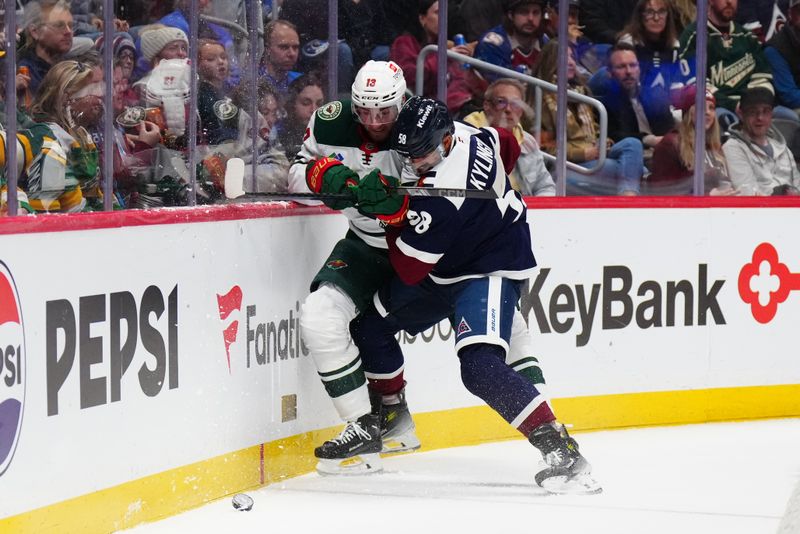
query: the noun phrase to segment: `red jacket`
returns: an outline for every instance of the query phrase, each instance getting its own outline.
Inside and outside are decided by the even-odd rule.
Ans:
[[[415,93],[416,75],[416,61],[423,46],[411,34],[403,34],[392,43],[390,51],[390,59],[396,62],[403,70],[407,86],[411,91]],[[456,113],[465,103],[471,99],[471,94],[465,76],[464,71],[459,63],[454,60],[448,60],[447,91],[447,107],[451,113]],[[423,96],[430,98],[437,98],[437,82],[438,62],[437,53],[430,53],[425,60],[425,70],[423,90]]]

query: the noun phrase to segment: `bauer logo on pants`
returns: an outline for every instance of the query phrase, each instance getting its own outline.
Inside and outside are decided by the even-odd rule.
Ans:
[[[20,436],[25,400],[25,344],[21,305],[14,280],[6,264],[0,261],[0,460],[0,477],[6,471],[11,463]]]

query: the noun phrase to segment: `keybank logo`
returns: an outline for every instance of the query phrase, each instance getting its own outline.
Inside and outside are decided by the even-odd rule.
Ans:
[[[631,327],[642,329],[686,326],[725,325],[726,321],[718,298],[726,280],[709,278],[708,264],[697,264],[697,277],[674,280],[637,280],[630,268],[624,265],[604,265],[600,274],[601,281],[590,284],[558,284],[553,287],[548,281],[552,269],[542,268],[533,282],[523,289],[521,296],[521,311],[524,317],[532,317],[542,334],[560,334],[575,333],[576,347],[587,346],[596,327],[602,330],[615,330]]]
[[[240,286],[235,285],[225,292],[216,294],[217,305],[222,328],[222,335],[225,346],[226,361],[230,374],[235,366],[236,355],[241,353],[242,349],[233,350],[234,344],[239,345],[239,323],[244,322],[245,366],[248,370],[255,365],[260,366],[308,355],[308,350],[301,340],[299,322],[299,302],[295,302],[295,309],[288,309],[288,316],[278,320],[266,321],[258,321],[257,306],[253,304],[243,305],[246,300]],[[241,313],[243,307],[245,312],[242,318]]]
[[[757,246],[753,253],[751,262],[743,266],[739,273],[738,284],[739,295],[744,302],[750,306],[753,317],[760,323],[767,324],[776,316],[778,305],[786,301],[791,291],[800,289],[800,273],[792,273],[787,266],[779,261],[778,254],[773,245],[765,242]]]
[[[26,351],[21,306],[15,282],[7,265],[0,260],[0,477],[4,474],[11,463],[20,436],[25,402],[25,357]]]

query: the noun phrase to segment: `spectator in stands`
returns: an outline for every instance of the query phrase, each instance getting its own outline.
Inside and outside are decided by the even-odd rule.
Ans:
[[[280,95],[285,95],[291,82],[302,74],[293,70],[298,62],[300,43],[299,36],[296,28],[292,23],[282,20],[273,20],[265,26],[265,47],[258,75],[271,83],[278,91]]]
[[[717,112],[724,130],[730,124],[736,121],[735,110],[742,93],[748,88],[762,87],[772,91],[772,74],[757,38],[734,21],[738,5],[738,0],[709,0],[708,5],[707,82],[716,88],[715,95],[717,106]],[[697,21],[687,26],[680,39],[679,56],[685,74],[690,78],[688,83],[693,83],[695,72],[696,37]]]
[[[288,188],[288,178],[289,160],[278,140],[278,123],[286,115],[281,105],[278,90],[267,80],[261,79],[257,87],[257,124],[256,151],[254,156],[251,134],[252,128],[250,114],[251,104],[249,86],[240,85],[233,93],[233,102],[239,109],[238,118],[240,137],[235,143],[232,155],[243,159],[246,163],[244,186],[246,192],[286,192]],[[255,183],[253,179],[253,166],[255,160]]]
[[[594,43],[602,43],[613,44],[624,27],[628,22],[631,15],[634,11],[636,0],[582,0],[580,7],[580,19],[583,25],[586,36]]]
[[[240,69],[235,53],[235,44],[231,33],[220,25],[208,22],[200,17],[198,24],[198,36],[218,41],[222,43],[228,55],[230,66],[230,83],[235,86],[240,80]],[[158,23],[177,28],[183,31],[185,35],[189,36],[189,27],[188,16],[190,5],[189,0],[174,0],[174,11],[161,18]],[[213,9],[213,0],[198,0],[197,4],[200,14],[210,13]]]
[[[299,150],[304,140],[306,129],[313,113],[324,104],[325,99],[323,81],[314,74],[304,74],[290,84],[286,102],[286,118],[280,123],[278,133],[280,143],[285,149],[287,157],[292,160]]]
[[[497,128],[504,128],[511,131],[519,144],[521,152],[514,168],[509,176],[512,186],[524,196],[555,196],[555,185],[551,176],[545,166],[538,144],[533,136],[524,130],[520,121],[525,112],[532,113],[524,100],[525,87],[519,81],[509,78],[500,78],[488,86],[483,105],[483,111],[477,111],[465,117],[464,121],[478,127],[491,126]]]
[[[772,69],[773,81],[777,94],[777,101],[784,106],[791,108],[800,116],[800,0],[792,0],[788,12],[788,20],[781,30],[774,35],[768,42],[764,52],[767,59]]]
[[[695,151],[695,109],[696,85],[690,85],[685,88],[677,99],[676,106],[682,113],[682,119],[675,130],[670,132],[656,145],[653,156],[652,172],[647,179],[647,190],[648,194],[669,195],[687,195],[692,193],[694,185],[693,175]],[[706,194],[728,196],[737,194],[730,181],[726,161],[722,149],[719,124],[715,112],[715,100],[713,94],[707,89],[705,101],[705,181],[704,187]]]
[[[640,139],[629,137],[613,143],[610,138],[606,161],[595,174],[586,175],[568,170],[567,175],[567,193],[583,195],[635,195],[639,193],[643,171],[643,148]],[[567,159],[588,169],[596,166],[600,151],[598,144],[599,136],[599,125],[593,108],[585,103],[569,102],[567,113]],[[542,120],[542,147],[550,153],[556,154],[556,92],[546,92],[543,97]],[[555,84],[558,58],[558,41],[550,41],[543,49],[534,76]],[[584,94],[590,93],[578,76],[574,57],[571,50],[566,60],[569,90]]]
[[[641,140],[645,150],[645,164],[652,155],[652,150],[666,133],[673,129],[674,123],[667,92],[663,91],[648,92],[643,91],[640,81],[640,72],[639,63],[633,45],[625,42],[620,42],[612,47],[609,62],[610,77],[599,92],[599,98],[608,111],[608,135],[613,139],[621,139],[632,137]]]
[[[675,11],[675,22],[677,35],[681,35],[685,28],[691,23],[695,21],[697,17],[696,0],[673,0],[673,3]]]
[[[137,105],[139,99],[131,84],[131,79],[135,62],[135,45],[131,36],[125,32],[116,34],[112,42],[113,50],[113,57],[114,107],[114,116],[121,112],[127,107]],[[98,51],[102,52],[104,45],[104,36],[100,35],[94,45]]]
[[[545,0],[503,0],[504,23],[493,28],[481,37],[475,50],[475,58],[506,68],[513,69],[530,74],[533,70],[542,46],[545,27],[543,17],[546,4]],[[481,74],[487,79],[493,80],[501,76],[493,73],[486,72]]]
[[[596,46],[584,35],[582,27],[579,22],[580,0],[569,0],[568,25],[568,39],[575,53],[578,68],[583,76],[589,77],[606,63],[607,45]],[[551,39],[557,39],[559,21],[558,4],[557,0],[552,0],[546,11],[546,23],[544,33]]]
[[[227,85],[229,74],[229,63],[227,53],[224,46],[218,41],[207,39],[199,39],[198,44],[198,71],[199,79],[197,105],[201,124],[200,137],[203,143],[215,145],[238,137],[237,124],[234,120],[237,110],[228,97],[229,89]]]
[[[143,57],[147,60],[152,68],[156,67],[162,60],[181,59],[188,59],[188,39],[185,33],[180,29],[159,24],[154,24],[144,27],[140,32],[140,46]],[[142,96],[144,89],[152,74],[152,70],[135,82],[133,86]]]
[[[647,97],[669,101],[670,96],[669,91],[675,87],[679,87],[683,82],[677,57],[679,43],[675,20],[675,11],[672,0],[639,0],[629,22],[622,31],[619,41],[633,45],[639,62],[642,92]]]
[[[800,172],[782,134],[772,126],[774,94],[765,88],[757,87],[748,90],[743,94],[737,111],[741,120],[739,124],[733,126],[730,131],[731,137],[723,146],[733,184],[742,194],[757,195],[800,195]]]
[[[22,25],[25,39],[24,45],[19,54],[18,67],[28,67],[30,76],[29,89],[35,94],[42,80],[50,68],[59,61],[71,49],[73,42],[73,19],[68,3],[63,0],[34,0],[25,5]]]
[[[328,52],[329,48],[328,37],[328,0],[284,0],[281,5],[280,12],[281,19],[293,24],[298,33],[301,45],[298,63],[295,68],[301,72],[315,72],[318,76],[326,77],[329,61]],[[338,67],[337,78],[339,92],[349,94],[355,71],[353,51],[347,42],[340,40],[337,47]],[[414,16],[417,0],[405,0],[401,3],[384,4],[384,9],[388,9],[391,5],[394,9],[411,9],[406,15]],[[396,35],[394,28],[386,31],[388,40]],[[341,21],[340,23],[340,38],[341,36]]]
[[[787,19],[787,12],[788,0],[739,0],[739,7],[736,17],[736,22],[743,26],[747,30],[751,32],[763,43],[772,38],[785,22]]]
[[[42,150],[55,150],[63,156],[61,165],[32,167],[29,175],[28,193],[31,204],[37,211],[73,212],[91,210],[101,206],[99,179],[100,173],[98,151],[86,128],[95,124],[103,117],[103,83],[94,80],[95,74],[92,69],[81,63],[69,59],[55,64],[45,76],[31,110],[34,119],[47,125],[55,135],[57,142]]]
[[[185,131],[187,126],[186,111],[190,88],[190,76],[191,72],[187,57],[188,51],[188,41],[184,32],[178,28],[165,26],[161,24],[155,24],[142,29],[140,33],[140,46],[144,57],[152,64],[153,68],[143,77],[135,82],[133,86],[141,100],[141,104],[153,111],[149,120],[159,125],[165,144],[168,148],[182,150],[186,145]]]
[[[418,5],[419,23],[412,32],[402,35],[393,42],[390,53],[390,58],[400,66],[405,76],[407,86],[411,88],[415,87],[417,68],[417,59],[422,48],[429,44],[436,43],[438,39],[438,28],[439,4],[438,0],[420,0]],[[460,63],[452,59],[448,59],[447,66],[447,106],[452,115],[457,115],[464,105],[472,99],[472,94],[463,69]],[[436,54],[429,54],[425,59],[423,93],[425,97],[435,98],[437,93],[438,58]],[[471,55],[471,49],[467,46],[457,46],[451,50],[466,55]]]

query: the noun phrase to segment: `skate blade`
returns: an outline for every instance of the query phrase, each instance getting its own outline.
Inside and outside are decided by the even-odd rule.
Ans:
[[[362,475],[381,472],[383,469],[382,462],[378,453],[358,455],[344,459],[320,459],[317,464],[316,469],[319,474],[325,476],[339,476]]]
[[[384,438],[382,444],[382,454],[395,454],[405,452],[411,452],[417,450],[421,447],[421,443],[413,432],[397,437]]]
[[[601,493],[603,490],[601,485],[588,474],[579,474],[572,477],[564,475],[559,475],[546,478],[539,485],[549,493],[561,495],[589,495]]]

